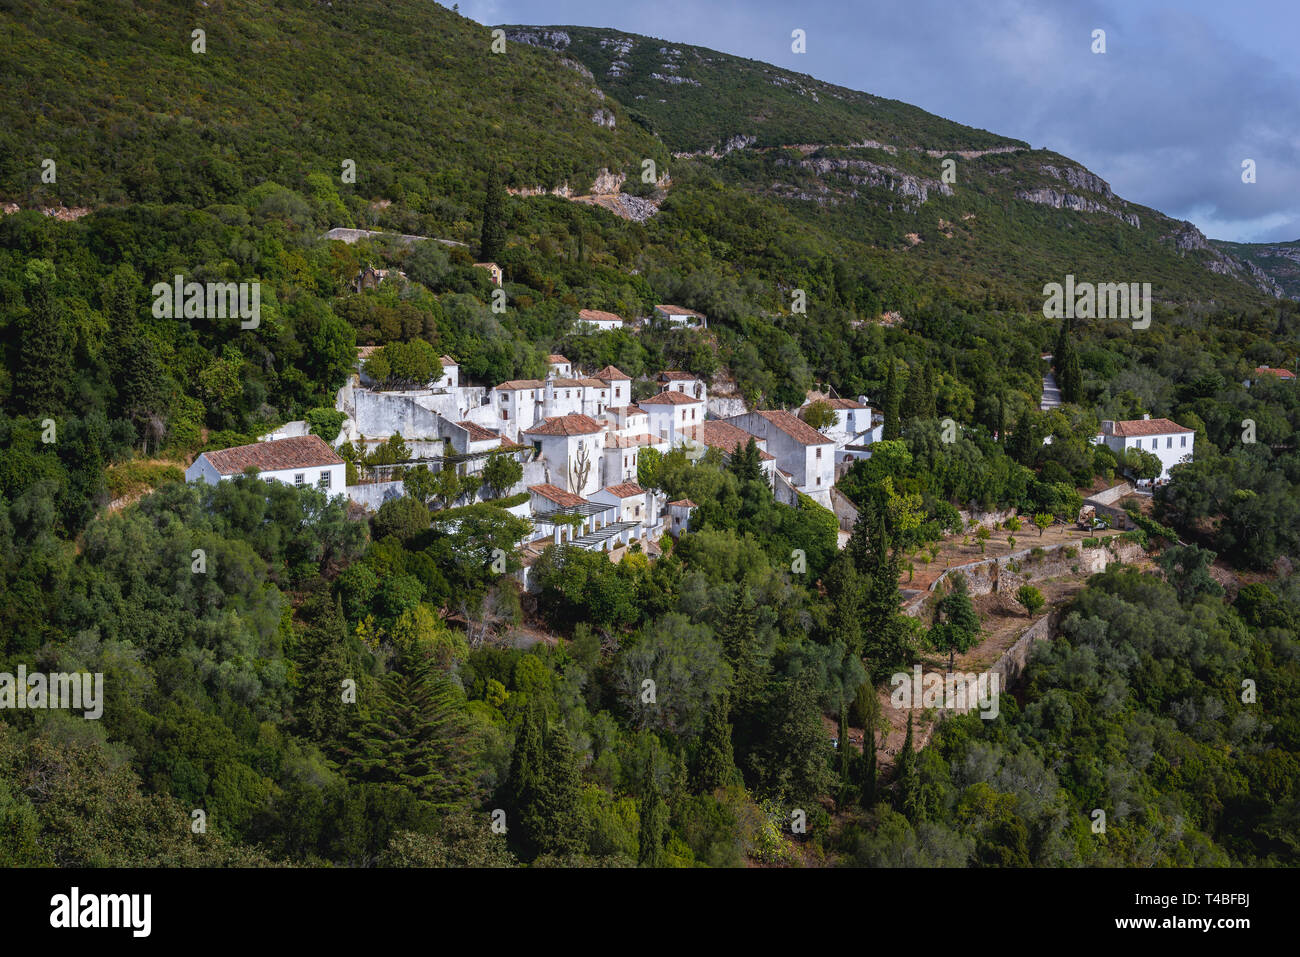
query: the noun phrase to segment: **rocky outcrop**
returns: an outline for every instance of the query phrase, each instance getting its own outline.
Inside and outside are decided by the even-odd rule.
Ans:
[[[552,30],[537,28],[529,29],[513,29],[505,32],[507,40],[518,43],[558,50],[566,49],[571,44],[571,38],[567,32],[560,30]]]
[[[1086,212],[1098,212],[1114,216],[1136,228],[1140,228],[1140,218],[1135,214],[1118,211],[1095,200],[1075,194],[1061,192],[1051,188],[1036,188],[1038,189],[1017,191],[1016,198],[1026,201],[1055,208]]]
[[[884,188],[924,204],[932,191],[945,196],[952,196],[952,187],[938,180],[918,177],[894,168],[859,159],[821,157],[804,159],[798,162],[798,166],[813,172],[820,176],[835,175],[856,186]],[[788,161],[778,160],[778,165],[783,165]]]
[[[1217,274],[1236,277],[1277,298],[1282,298],[1284,294],[1282,287],[1270,276],[1254,263],[1230,255],[1212,245],[1198,228],[1190,222],[1184,220],[1172,234],[1163,238],[1171,243],[1181,252],[1203,254],[1202,263],[1206,269]]]

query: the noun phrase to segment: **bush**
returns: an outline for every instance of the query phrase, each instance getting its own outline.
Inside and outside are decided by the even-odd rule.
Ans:
[[[344,413],[335,409],[326,407],[319,407],[306,412],[305,419],[310,433],[318,436],[327,442],[333,442],[338,436],[346,417]]]
[[[1025,609],[1031,618],[1045,603],[1045,598],[1037,588],[1028,584],[1024,584],[1016,591],[1016,599]]]

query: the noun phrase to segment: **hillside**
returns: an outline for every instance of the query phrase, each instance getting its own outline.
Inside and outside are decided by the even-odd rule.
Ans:
[[[1252,264],[1278,284],[1288,298],[1300,300],[1300,240],[1289,242],[1251,244],[1214,240],[1212,245],[1238,260]]]
[[[431,2],[359,0],[331,5],[304,0],[234,3],[213,0],[201,9],[115,0],[50,7],[35,0],[20,0],[0,10],[0,79],[6,92],[0,131],[0,198],[23,205],[95,206],[125,202],[225,203],[267,178],[294,185],[314,171],[338,180],[343,159],[357,161],[356,192],[368,197],[385,196],[421,212],[481,187],[481,170],[490,162],[506,167],[513,185],[587,188],[598,169],[638,169],[641,158],[662,155],[657,143],[573,70],[555,69],[555,57],[518,46],[493,55],[489,30]],[[49,156],[57,162],[57,182],[41,182],[41,161]],[[206,30],[206,53],[192,53],[191,31]]]
[[[1155,300],[1245,303],[1279,292],[1263,272],[1212,247],[1195,227],[1119,198],[1100,177],[1066,157],[1016,140],[949,121],[907,104],[821,82],[809,76],[704,48],[611,30],[566,26],[505,26],[506,36],[521,46],[549,48],[584,64],[604,92],[624,102],[632,118],[657,134],[681,161],[690,156],[735,188],[778,203],[839,242],[861,243],[884,272],[899,272],[911,286],[935,285],[978,299],[993,293],[1028,309],[1041,300],[1041,287],[1070,273],[1100,281],[1150,281]],[[952,159],[951,176],[944,180],[944,161]]]

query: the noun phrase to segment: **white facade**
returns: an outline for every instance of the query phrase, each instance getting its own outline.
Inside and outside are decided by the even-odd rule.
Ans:
[[[1140,420],[1105,420],[1102,424],[1102,432],[1095,441],[1103,443],[1121,459],[1126,449],[1132,448],[1156,455],[1162,464],[1162,471],[1155,481],[1159,483],[1167,482],[1170,477],[1169,471],[1172,466],[1193,460],[1195,432],[1168,419],[1151,419],[1148,415]]]
[[[835,443],[815,430],[792,414],[784,411],[757,411],[730,417],[727,421],[766,439],[767,449],[776,459],[777,468],[790,476],[790,482],[801,491],[825,506],[830,506],[830,491],[835,481]]]

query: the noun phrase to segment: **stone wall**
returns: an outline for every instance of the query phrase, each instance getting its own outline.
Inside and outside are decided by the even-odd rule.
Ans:
[[[382,504],[390,499],[400,497],[404,494],[403,481],[389,481],[368,484],[347,486],[347,494],[350,500],[376,512]]]
[[[902,610],[907,616],[920,617],[928,599],[952,575],[960,573],[966,577],[969,593],[974,596],[996,593],[1014,593],[1022,584],[1070,575],[1086,576],[1103,571],[1110,563],[1132,561],[1143,553],[1142,547],[1133,541],[1118,544],[1114,552],[1105,547],[1084,548],[1072,543],[1060,543],[1043,548],[1043,557],[1031,558],[1032,548],[1019,550],[1008,555],[947,569],[923,592],[906,602]],[[1077,548],[1078,555],[1072,558],[1064,555],[1065,548]],[[1013,571],[1008,565],[1012,562],[1019,564],[1019,571]]]

